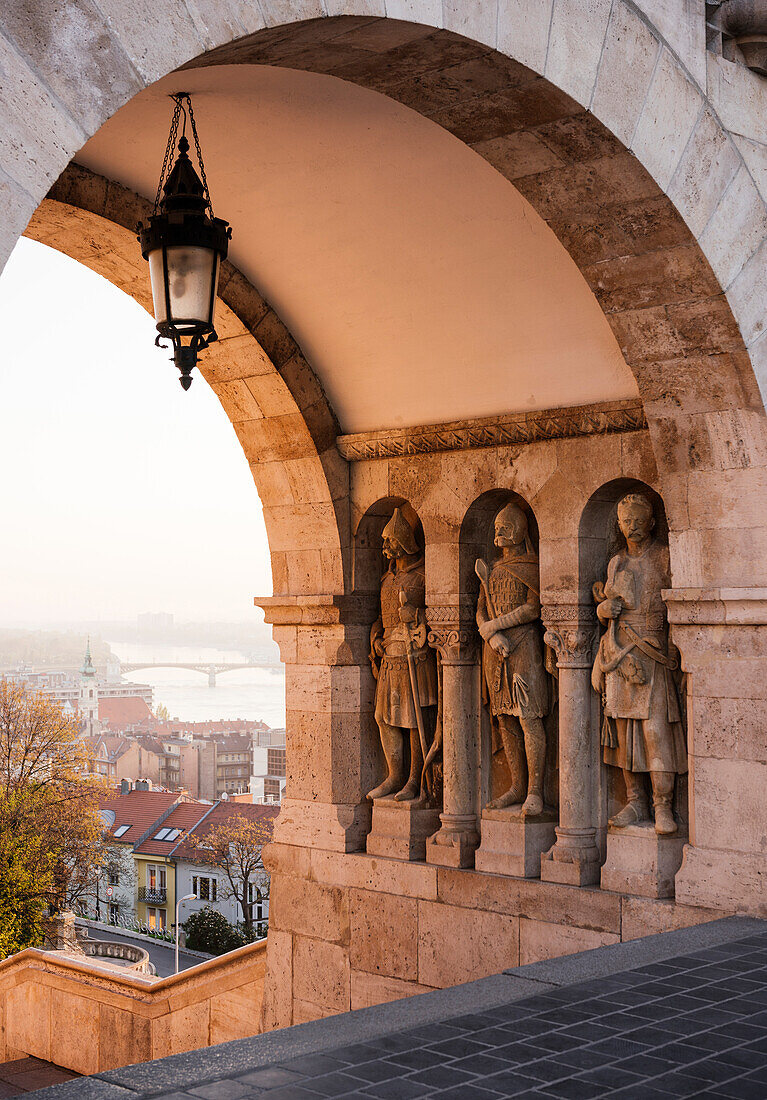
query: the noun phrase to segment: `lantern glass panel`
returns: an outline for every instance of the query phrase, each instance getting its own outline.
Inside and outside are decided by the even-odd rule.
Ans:
[[[218,274],[218,255],[214,250],[198,246],[171,246],[166,249],[167,259],[167,272],[171,317],[167,318],[165,291],[165,273],[163,269],[163,249],[155,249],[148,255],[153,298],[155,319],[158,324],[170,321],[180,332],[193,331],[198,324],[212,324],[211,297],[214,304],[217,290]]]

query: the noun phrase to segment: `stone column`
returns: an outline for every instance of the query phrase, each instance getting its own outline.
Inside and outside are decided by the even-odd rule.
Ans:
[[[676,902],[763,917],[767,914],[767,877],[764,839],[767,834],[767,742],[764,717],[767,706],[767,588],[678,588],[664,591],[673,642],[680,651],[686,683],[688,755],[689,843],[685,845],[681,869],[675,875]]]
[[[453,867],[471,867],[474,863],[474,854],[479,842],[477,811],[479,756],[479,720],[476,678],[477,634],[473,623],[459,606],[433,606],[426,609],[430,630],[427,641],[439,652],[441,664],[442,694],[444,796],[440,830],[427,841],[426,858],[428,863]]]
[[[371,808],[364,797],[375,773],[377,739],[371,721],[374,684],[368,663],[369,624],[375,617],[374,599],[319,595],[261,597],[255,602],[263,609],[286,666],[286,737],[287,785],[274,835],[275,844],[348,852],[364,850],[366,836],[370,828]]]
[[[542,619],[546,627],[545,642],[554,649],[557,658],[559,707],[559,824],[556,829],[557,839],[552,849],[541,858],[541,879],[581,886],[598,883],[600,874],[600,856],[596,838],[597,807],[596,798],[599,763],[599,737],[591,722],[592,699],[591,674],[597,632],[595,610],[587,605],[555,605],[542,608]]]

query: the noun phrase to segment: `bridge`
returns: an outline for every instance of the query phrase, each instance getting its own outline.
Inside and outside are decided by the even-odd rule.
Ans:
[[[194,662],[144,661],[132,663],[120,663],[121,675],[149,669],[167,668],[174,669],[183,669],[198,672],[208,676],[208,683],[210,687],[215,687],[217,682],[217,676],[223,673],[243,669],[268,668],[278,668],[276,664],[252,661],[239,663],[215,662],[204,661]]]

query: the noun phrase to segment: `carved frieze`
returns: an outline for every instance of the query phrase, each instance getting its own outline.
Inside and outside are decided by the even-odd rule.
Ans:
[[[525,444],[546,440],[641,430],[648,427],[640,400],[625,400],[591,405],[445,423],[340,436],[336,442],[342,456],[351,461],[394,457],[424,453]]]

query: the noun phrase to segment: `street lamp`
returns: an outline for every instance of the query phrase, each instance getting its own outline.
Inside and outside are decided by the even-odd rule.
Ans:
[[[180,905],[184,902],[198,899],[197,895],[192,893],[181,898],[177,901],[175,909],[176,913],[175,934],[175,973],[179,974],[179,938],[180,934],[179,915]]]
[[[215,303],[221,261],[226,258],[231,231],[227,222],[214,216],[190,97],[187,92],[172,95],[175,105],[164,160],[152,214],[147,225],[139,223],[137,231],[143,257],[148,260],[155,318],[158,335],[154,343],[162,348],[161,339],[170,339],[174,350],[173,360],[181,373],[180,382],[185,391],[191,386],[191,370],[196,365],[198,353],[218,338],[214,326]],[[199,176],[188,155],[189,143],[186,137],[187,120],[190,124],[199,168]],[[183,130],[177,144],[178,154],[173,168],[168,167],[175,152],[177,131],[183,112]]]

